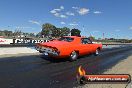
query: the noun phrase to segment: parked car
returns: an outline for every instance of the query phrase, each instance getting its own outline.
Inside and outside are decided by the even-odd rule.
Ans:
[[[43,43],[41,43],[37,44],[36,49],[41,53],[47,53],[48,55],[49,56],[55,58],[69,58],[70,61],[73,61],[77,59],[79,55],[80,56],[89,54],[93,54],[92,53],[97,56],[98,55],[100,50],[102,49],[102,44],[92,43],[92,41],[88,38],[84,37],[70,36],[65,36],[63,37],[62,37],[58,39]]]

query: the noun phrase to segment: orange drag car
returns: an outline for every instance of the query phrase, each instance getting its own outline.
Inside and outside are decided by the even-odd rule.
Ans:
[[[93,53],[94,55],[98,55],[100,50],[102,49],[102,44],[98,44],[92,43],[92,41],[88,38],[83,37],[71,36],[65,36],[63,37],[62,37],[59,39],[51,41],[45,43],[41,43],[37,44],[36,49],[41,53],[47,53],[50,57],[57,58],[69,58],[70,61],[73,61],[77,59],[79,55],[80,56],[85,55]]]

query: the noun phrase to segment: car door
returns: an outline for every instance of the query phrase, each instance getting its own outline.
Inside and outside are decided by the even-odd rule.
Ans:
[[[86,44],[87,52],[88,53],[93,53],[94,51],[94,45],[90,39],[88,37],[87,39],[88,43]]]
[[[91,53],[92,47],[92,42],[87,38],[81,38],[81,45],[80,54],[83,55]]]

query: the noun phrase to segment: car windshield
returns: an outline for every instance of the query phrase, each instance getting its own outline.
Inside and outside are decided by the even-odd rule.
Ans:
[[[66,37],[61,37],[61,38],[57,40],[62,41],[72,42],[74,39],[75,38]]]

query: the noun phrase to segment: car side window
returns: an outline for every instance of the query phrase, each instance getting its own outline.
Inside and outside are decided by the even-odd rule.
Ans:
[[[87,38],[82,38],[81,41],[82,44],[92,44],[92,42]]]

